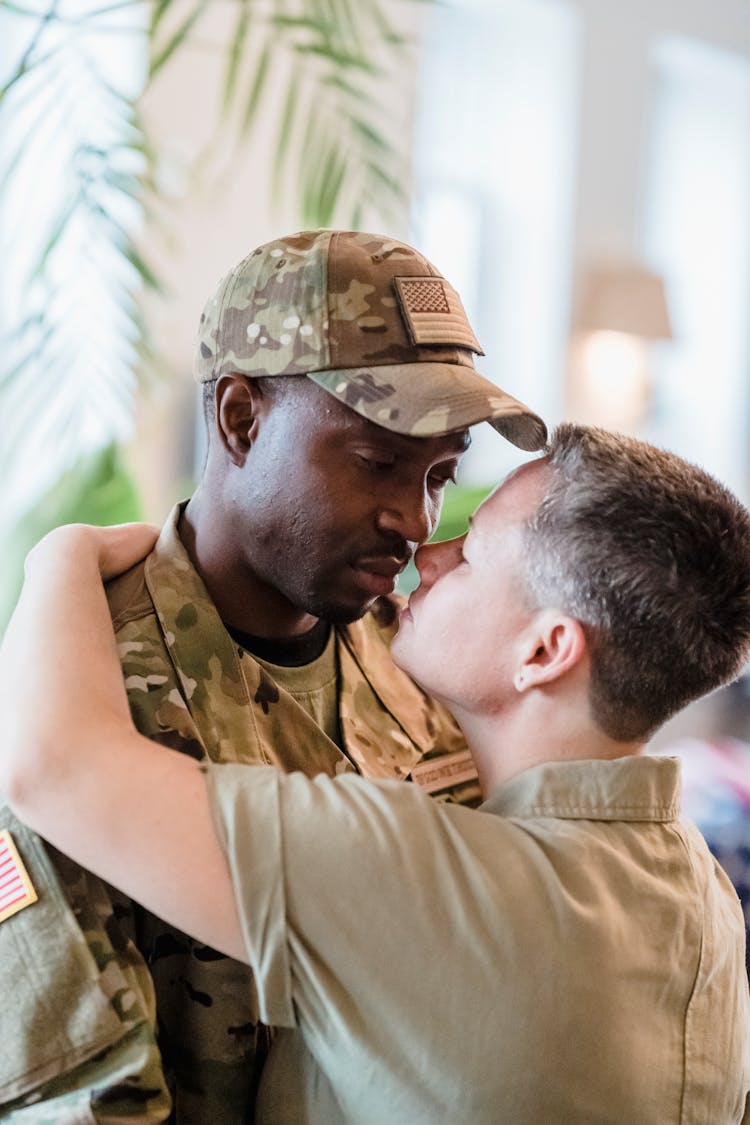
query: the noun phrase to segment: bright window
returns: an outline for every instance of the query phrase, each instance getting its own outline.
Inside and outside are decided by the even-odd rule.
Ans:
[[[655,87],[643,226],[643,256],[656,265],[666,278],[675,339],[654,353],[655,402],[649,437],[704,465],[742,496],[748,498],[747,432],[750,413],[750,62],[744,58],[682,38],[661,39],[654,53]]]
[[[560,0],[465,0],[430,11],[424,64],[419,86],[416,155],[415,241],[458,288],[487,358],[478,359],[478,370],[551,420],[561,416],[570,293],[570,248],[581,31],[572,5]],[[476,428],[463,479],[492,483],[521,459],[485,425]]]

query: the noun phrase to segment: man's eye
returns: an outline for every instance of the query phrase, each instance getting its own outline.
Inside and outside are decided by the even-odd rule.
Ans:
[[[443,489],[449,484],[456,484],[455,476],[451,473],[434,473],[429,476],[429,482],[431,486],[436,489]]]
[[[393,468],[394,464],[392,460],[383,459],[373,454],[364,454],[360,453],[355,455],[358,461],[369,471],[375,473],[383,473]]]

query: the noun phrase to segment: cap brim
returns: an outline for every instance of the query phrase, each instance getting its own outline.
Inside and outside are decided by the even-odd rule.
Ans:
[[[505,439],[523,450],[533,452],[544,449],[547,441],[547,428],[542,419],[527,407],[466,365],[435,362],[419,362],[410,364],[389,365],[308,372],[307,377],[363,417],[393,432],[419,437],[440,436],[487,420]]]

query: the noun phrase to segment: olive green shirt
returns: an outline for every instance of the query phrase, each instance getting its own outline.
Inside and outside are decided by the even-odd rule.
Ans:
[[[215,815],[228,855],[263,1019],[286,1028],[272,1048],[259,1100],[262,1124],[440,1125],[733,1125],[742,1121],[750,1086],[750,1011],[744,961],[744,926],[736,894],[694,826],[680,819],[678,761],[633,756],[616,760],[555,763],[532,768],[500,787],[478,811],[429,801],[416,787],[351,777],[310,779],[266,769],[214,768],[209,775]]]
[[[335,631],[331,630],[328,641],[322,653],[310,663],[299,666],[280,666],[255,655],[251,656],[271,677],[276,684],[287,692],[306,712],[333,743],[340,746],[340,735],[338,713],[339,681],[337,664]]]

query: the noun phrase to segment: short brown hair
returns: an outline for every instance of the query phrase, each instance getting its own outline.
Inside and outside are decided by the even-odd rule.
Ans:
[[[606,734],[620,742],[647,738],[684,705],[740,675],[750,648],[750,514],[732,493],[709,474],[673,454],[629,437],[568,423],[553,432],[546,457],[551,471],[549,490],[525,530],[528,590],[534,605],[556,605],[582,623],[591,652],[591,706],[594,719]]]

